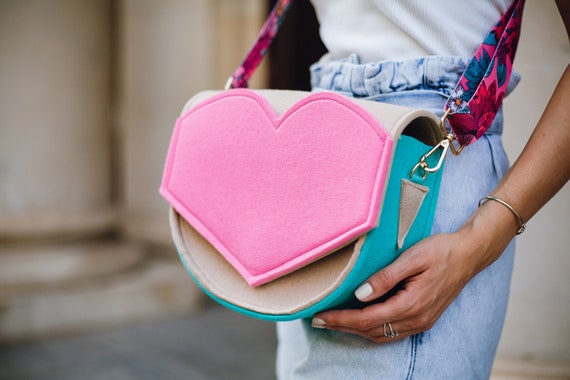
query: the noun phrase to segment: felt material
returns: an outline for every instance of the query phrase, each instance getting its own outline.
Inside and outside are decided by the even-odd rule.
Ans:
[[[323,299],[337,287],[347,275],[355,260],[354,250],[357,243],[352,243],[336,252],[290,274],[258,287],[251,288],[240,274],[189,224],[172,208],[171,213],[171,222],[174,239],[182,261],[193,278],[204,291],[217,301],[222,303],[231,308],[242,310],[254,310],[258,313],[270,315],[299,313],[316,302]]]
[[[401,193],[400,189],[402,179],[408,177],[411,169],[417,161],[430,147],[410,137],[402,136],[398,141],[381,217],[377,227],[357,241],[332,254],[288,275],[256,288],[251,288],[221,255],[186,222],[175,210],[171,210],[171,223],[173,237],[182,261],[195,281],[208,295],[221,304],[243,314],[266,320],[279,321],[309,317],[320,311],[334,307],[356,307],[360,306],[354,295],[354,290],[372,274],[393,261],[402,251],[430,233],[442,171],[429,175],[422,185],[430,188],[415,220],[409,230],[404,247],[397,249],[398,230],[398,218]],[[437,155],[428,159],[430,165],[434,164],[440,159]]]
[[[223,255],[251,286],[258,286],[291,272],[349,243],[376,226],[392,152],[392,138],[388,131],[369,113],[345,97],[331,92],[314,93],[301,99],[279,116],[264,98],[249,90],[238,89],[218,94],[190,109],[177,122],[167,160],[161,193],[187,221]]]
[[[388,131],[390,135],[396,138],[401,134],[412,136],[422,143],[433,146],[439,143],[445,136],[444,131],[439,127],[439,119],[431,112],[427,110],[417,109],[413,109],[401,106],[354,98],[346,98],[366,111],[371,115]],[[272,90],[265,89],[261,90],[250,90],[267,100],[276,115],[281,115],[298,102],[307,96],[308,92],[287,90]],[[219,94],[224,91],[203,91],[195,95],[183,106],[182,116],[192,108]],[[234,89],[229,91],[242,91],[244,90]]]
[[[407,235],[420,210],[426,196],[429,191],[428,187],[411,181],[411,180],[404,178],[401,181],[401,196],[398,223],[398,249],[402,248]]]

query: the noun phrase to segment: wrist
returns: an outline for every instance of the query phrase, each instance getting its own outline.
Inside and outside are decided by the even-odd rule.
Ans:
[[[483,202],[470,218],[457,233],[460,234],[460,243],[466,245],[466,249],[457,250],[466,254],[465,260],[468,261],[474,275],[482,270],[499,258],[503,251],[515,236],[520,227],[518,220],[509,209],[499,202]]]

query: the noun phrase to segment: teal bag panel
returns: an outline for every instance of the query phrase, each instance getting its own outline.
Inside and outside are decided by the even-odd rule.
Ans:
[[[421,157],[433,148],[420,142],[414,138],[401,135],[397,146],[380,219],[379,225],[367,234],[359,256],[351,271],[341,285],[326,297],[307,308],[298,312],[290,314],[267,314],[254,311],[235,305],[220,298],[201,285],[186,264],[181,255],[181,260],[189,273],[200,288],[210,297],[220,304],[239,313],[259,319],[271,321],[287,321],[310,317],[319,312],[334,308],[361,308],[366,305],[357,300],[353,292],[373,274],[393,262],[401,253],[420,240],[430,235],[432,225],[436,207],[443,168],[435,173],[431,173],[423,180],[418,175],[414,176],[413,181],[429,188],[418,214],[407,236],[403,247],[398,250],[397,243],[401,180],[409,178],[410,173]],[[429,167],[434,167],[440,159],[441,152],[437,151],[428,158]]]

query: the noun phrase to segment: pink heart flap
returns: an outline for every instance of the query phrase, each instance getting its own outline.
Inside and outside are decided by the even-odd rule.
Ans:
[[[218,94],[192,108],[178,119],[171,142],[160,192],[183,217],[230,262],[251,286],[257,286],[289,273],[347,244],[373,228],[377,223],[381,197],[392,152],[392,137],[369,113],[343,96],[329,92],[314,93],[297,102],[282,115],[277,114],[266,99],[251,90],[235,89]]]

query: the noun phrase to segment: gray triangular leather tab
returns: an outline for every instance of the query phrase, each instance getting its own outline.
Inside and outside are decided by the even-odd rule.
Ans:
[[[400,250],[403,246],[407,235],[416,218],[418,213],[429,190],[429,188],[406,179],[402,179],[401,186],[399,216],[398,227],[398,247]]]

